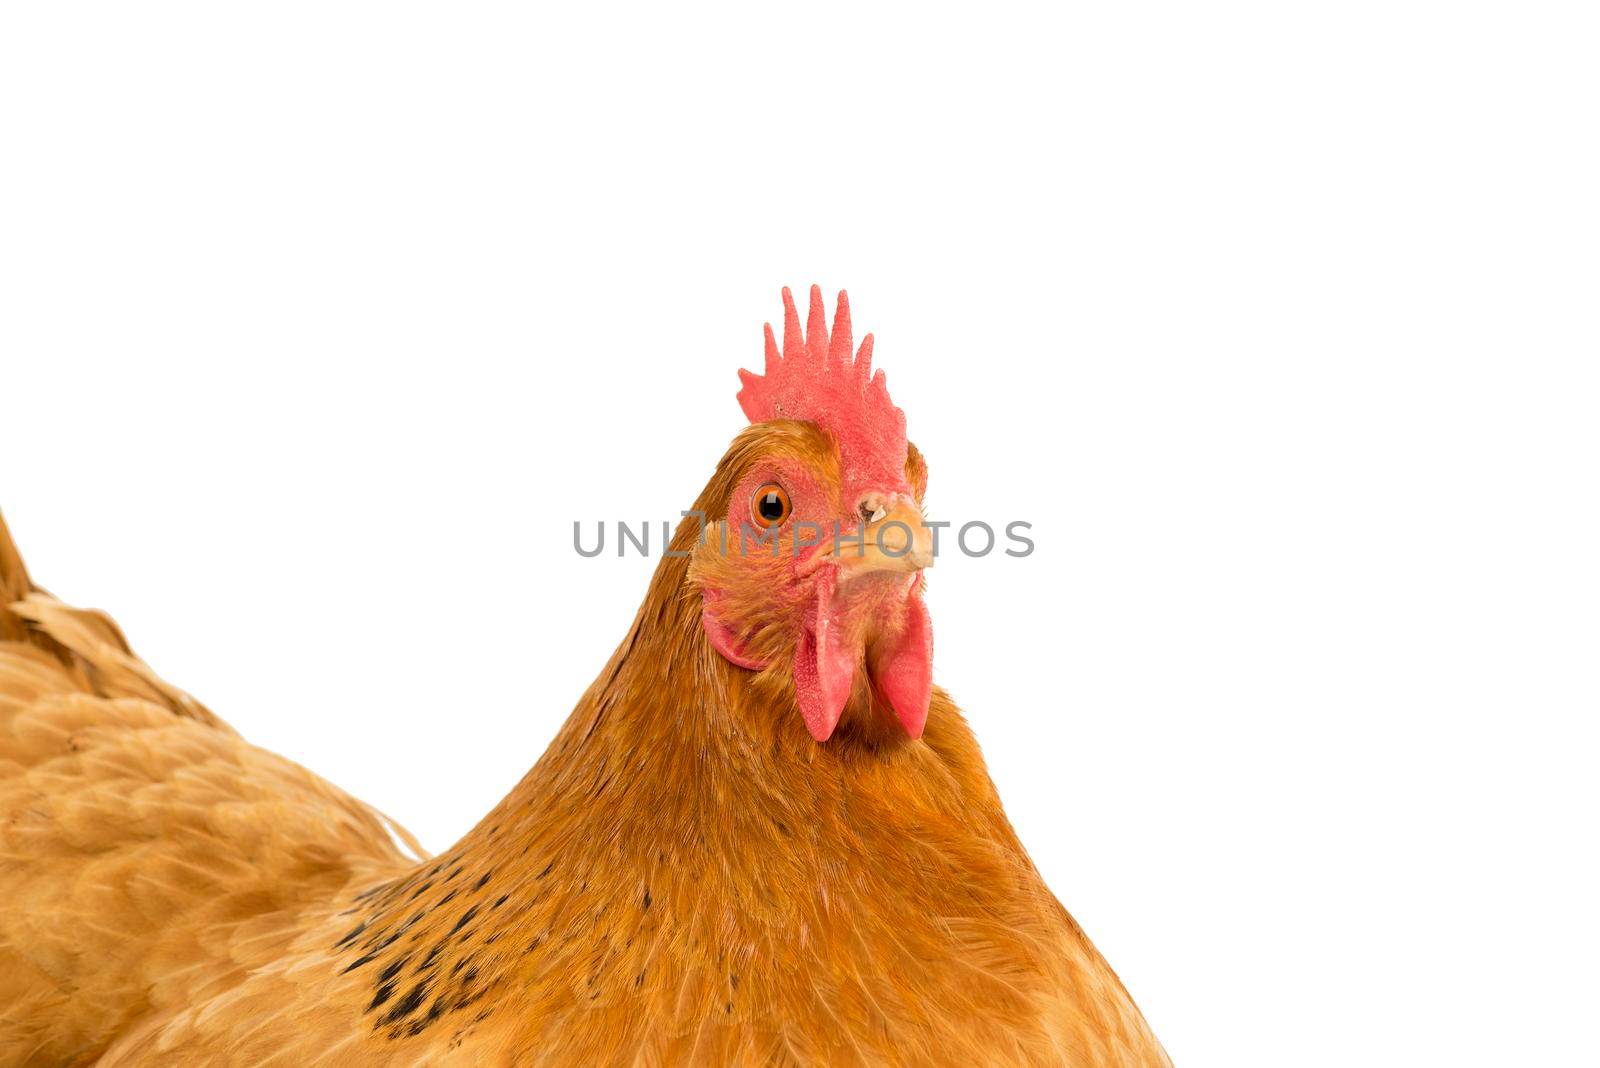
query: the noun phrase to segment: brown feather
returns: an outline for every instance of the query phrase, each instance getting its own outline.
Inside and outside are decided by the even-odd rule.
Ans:
[[[1005,817],[970,730],[949,697],[938,689],[922,740],[875,729],[874,695],[864,687],[829,743],[815,743],[798,720],[783,669],[753,673],[728,665],[703,640],[688,558],[663,558],[629,632],[541,759],[505,800],[447,852],[417,863],[399,852],[386,819],[295,764],[254,748],[137,659],[108,617],[68,608],[34,589],[0,524],[0,706],[0,1064],[619,1065],[991,1064],[1158,1065],[1169,1063],[1116,977],[1044,885]],[[770,449],[796,447],[792,431],[755,426],[737,439],[695,507],[717,516],[747,466]],[[700,531],[686,521],[672,547],[688,554]],[[926,470],[914,449],[907,469],[920,494]]]

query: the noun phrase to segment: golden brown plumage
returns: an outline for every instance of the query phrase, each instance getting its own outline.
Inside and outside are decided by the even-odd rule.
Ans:
[[[952,701],[935,688],[922,737],[900,730],[865,671],[859,671],[833,736],[820,744],[798,719],[788,658],[755,672],[720,657],[702,630],[701,589],[710,581],[729,591],[728,612],[761,610],[748,581],[705,555],[696,524],[686,520],[656,571],[631,629],[542,758],[505,800],[448,851],[417,862],[395,843],[410,841],[379,814],[293,763],[250,746],[196,701],[157,679],[104,615],[68,608],[31,586],[4,526],[0,525],[0,647],[0,1064],[205,1065],[1164,1065],[1168,1061],[1114,974],[1045,886],[1007,822],[972,735]],[[778,421],[751,426],[734,442],[695,508],[723,516],[737,487],[776,454],[837,480],[836,442],[811,424]],[[906,475],[920,497],[927,470],[911,449]],[[784,640],[777,630],[754,639],[772,653]]]

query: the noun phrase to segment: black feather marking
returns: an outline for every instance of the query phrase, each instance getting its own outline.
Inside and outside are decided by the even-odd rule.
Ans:
[[[428,991],[428,986],[426,981],[419,982],[398,1001],[380,1021],[383,1026],[398,1022],[416,1010],[426,998]]]
[[[342,948],[351,942],[366,930],[367,924],[364,919],[354,928],[336,942],[334,948],[337,949]]]
[[[374,959],[376,955],[375,953],[368,953],[359,957],[354,961],[342,970],[341,974],[348,973],[360,967]]]
[[[460,931],[464,926],[474,918],[478,911],[478,907],[474,905],[468,908],[466,912],[459,918],[450,932],[451,936]]]

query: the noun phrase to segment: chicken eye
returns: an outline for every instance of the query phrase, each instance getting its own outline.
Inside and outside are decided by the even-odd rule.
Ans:
[[[791,511],[791,502],[788,494],[784,488],[776,483],[769,482],[758,489],[752,500],[752,515],[758,524],[768,529],[781,525],[789,516]]]

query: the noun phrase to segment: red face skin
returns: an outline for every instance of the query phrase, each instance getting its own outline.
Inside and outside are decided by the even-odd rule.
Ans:
[[[732,664],[755,671],[788,666],[798,709],[811,735],[821,743],[832,734],[857,684],[858,668],[910,738],[921,737],[931,694],[932,631],[922,594],[921,569],[932,561],[925,530],[909,478],[887,485],[843,485],[839,453],[831,438],[809,424],[772,424],[775,440],[752,463],[730,496],[727,510],[699,550],[693,571],[705,597],[704,628],[711,645]],[[768,530],[753,506],[773,483],[787,492],[790,512],[772,527],[772,542],[762,540]]]
[[[872,334],[853,352],[849,300],[841,291],[830,327],[819,288],[812,285],[804,330],[790,290],[785,288],[782,350],[770,325],[766,327],[763,374],[741,370],[740,406],[752,423],[729,454],[742,471],[709,546],[703,542],[690,571],[704,595],[703,627],[712,646],[731,663],[750,670],[769,671],[788,665],[797,707],[814,739],[830,739],[862,676],[871,682],[861,693],[873,707],[887,706],[911,739],[921,737],[931,697],[931,628],[921,594],[920,570],[932,563],[931,532],[923,525],[919,502],[927,471],[905,437],[906,415],[891,402],[883,370],[872,369]],[[782,487],[792,507],[764,521],[753,506],[769,485]],[[774,542],[751,544],[744,532],[750,527],[773,534]]]

